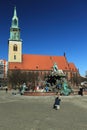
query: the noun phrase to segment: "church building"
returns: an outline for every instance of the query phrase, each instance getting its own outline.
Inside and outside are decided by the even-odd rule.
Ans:
[[[74,63],[70,63],[68,62],[65,54],[62,56],[56,56],[42,55],[22,54],[22,41],[20,37],[20,32],[19,23],[17,15],[16,6],[14,9],[14,13],[12,19],[12,23],[10,29],[10,37],[8,41],[8,69],[9,71],[18,70],[18,69],[25,72],[25,71],[28,72],[37,72],[41,75],[47,74],[52,71],[52,68],[55,62],[57,65],[59,70],[64,72],[64,74],[66,74],[69,81],[72,77],[74,73],[75,75],[79,74],[78,70],[75,65]]]

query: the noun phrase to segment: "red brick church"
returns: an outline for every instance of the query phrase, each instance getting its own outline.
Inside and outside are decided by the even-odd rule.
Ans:
[[[12,20],[12,22],[10,30],[10,37],[8,43],[8,49],[9,47],[8,54],[8,63],[9,63],[8,67],[9,71],[20,69],[21,71],[32,72],[37,72],[41,75],[48,74],[51,70],[52,72],[52,68],[55,62],[57,65],[59,70],[63,71],[67,76],[67,79],[70,80],[73,76],[74,75],[79,75],[79,72],[74,63],[70,63],[68,62],[65,54],[62,56],[56,56],[40,55],[24,54],[22,54],[22,40],[20,38],[20,31],[18,19],[16,10],[16,6],[14,9],[14,14]]]

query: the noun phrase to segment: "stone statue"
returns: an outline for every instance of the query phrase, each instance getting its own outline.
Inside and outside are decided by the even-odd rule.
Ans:
[[[53,72],[58,72],[58,67],[56,63],[54,63],[53,68]]]

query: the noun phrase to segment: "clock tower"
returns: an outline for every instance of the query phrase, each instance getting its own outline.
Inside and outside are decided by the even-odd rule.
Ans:
[[[8,62],[22,62],[22,40],[20,38],[20,31],[18,19],[17,14],[16,7],[14,7],[14,14],[12,20],[12,22],[10,30],[10,37],[8,43],[8,49],[9,47],[8,54]]]

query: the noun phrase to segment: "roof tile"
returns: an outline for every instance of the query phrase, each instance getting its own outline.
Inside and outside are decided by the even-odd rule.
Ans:
[[[22,57],[23,62],[21,63],[9,62],[9,70],[15,69],[28,70],[51,70],[55,62],[58,66],[58,69],[67,70],[69,70],[69,67],[72,68],[76,69],[75,65],[70,63],[69,62],[69,66],[68,63],[65,57],[63,56],[55,56],[41,55],[35,55],[27,54],[23,54]]]

